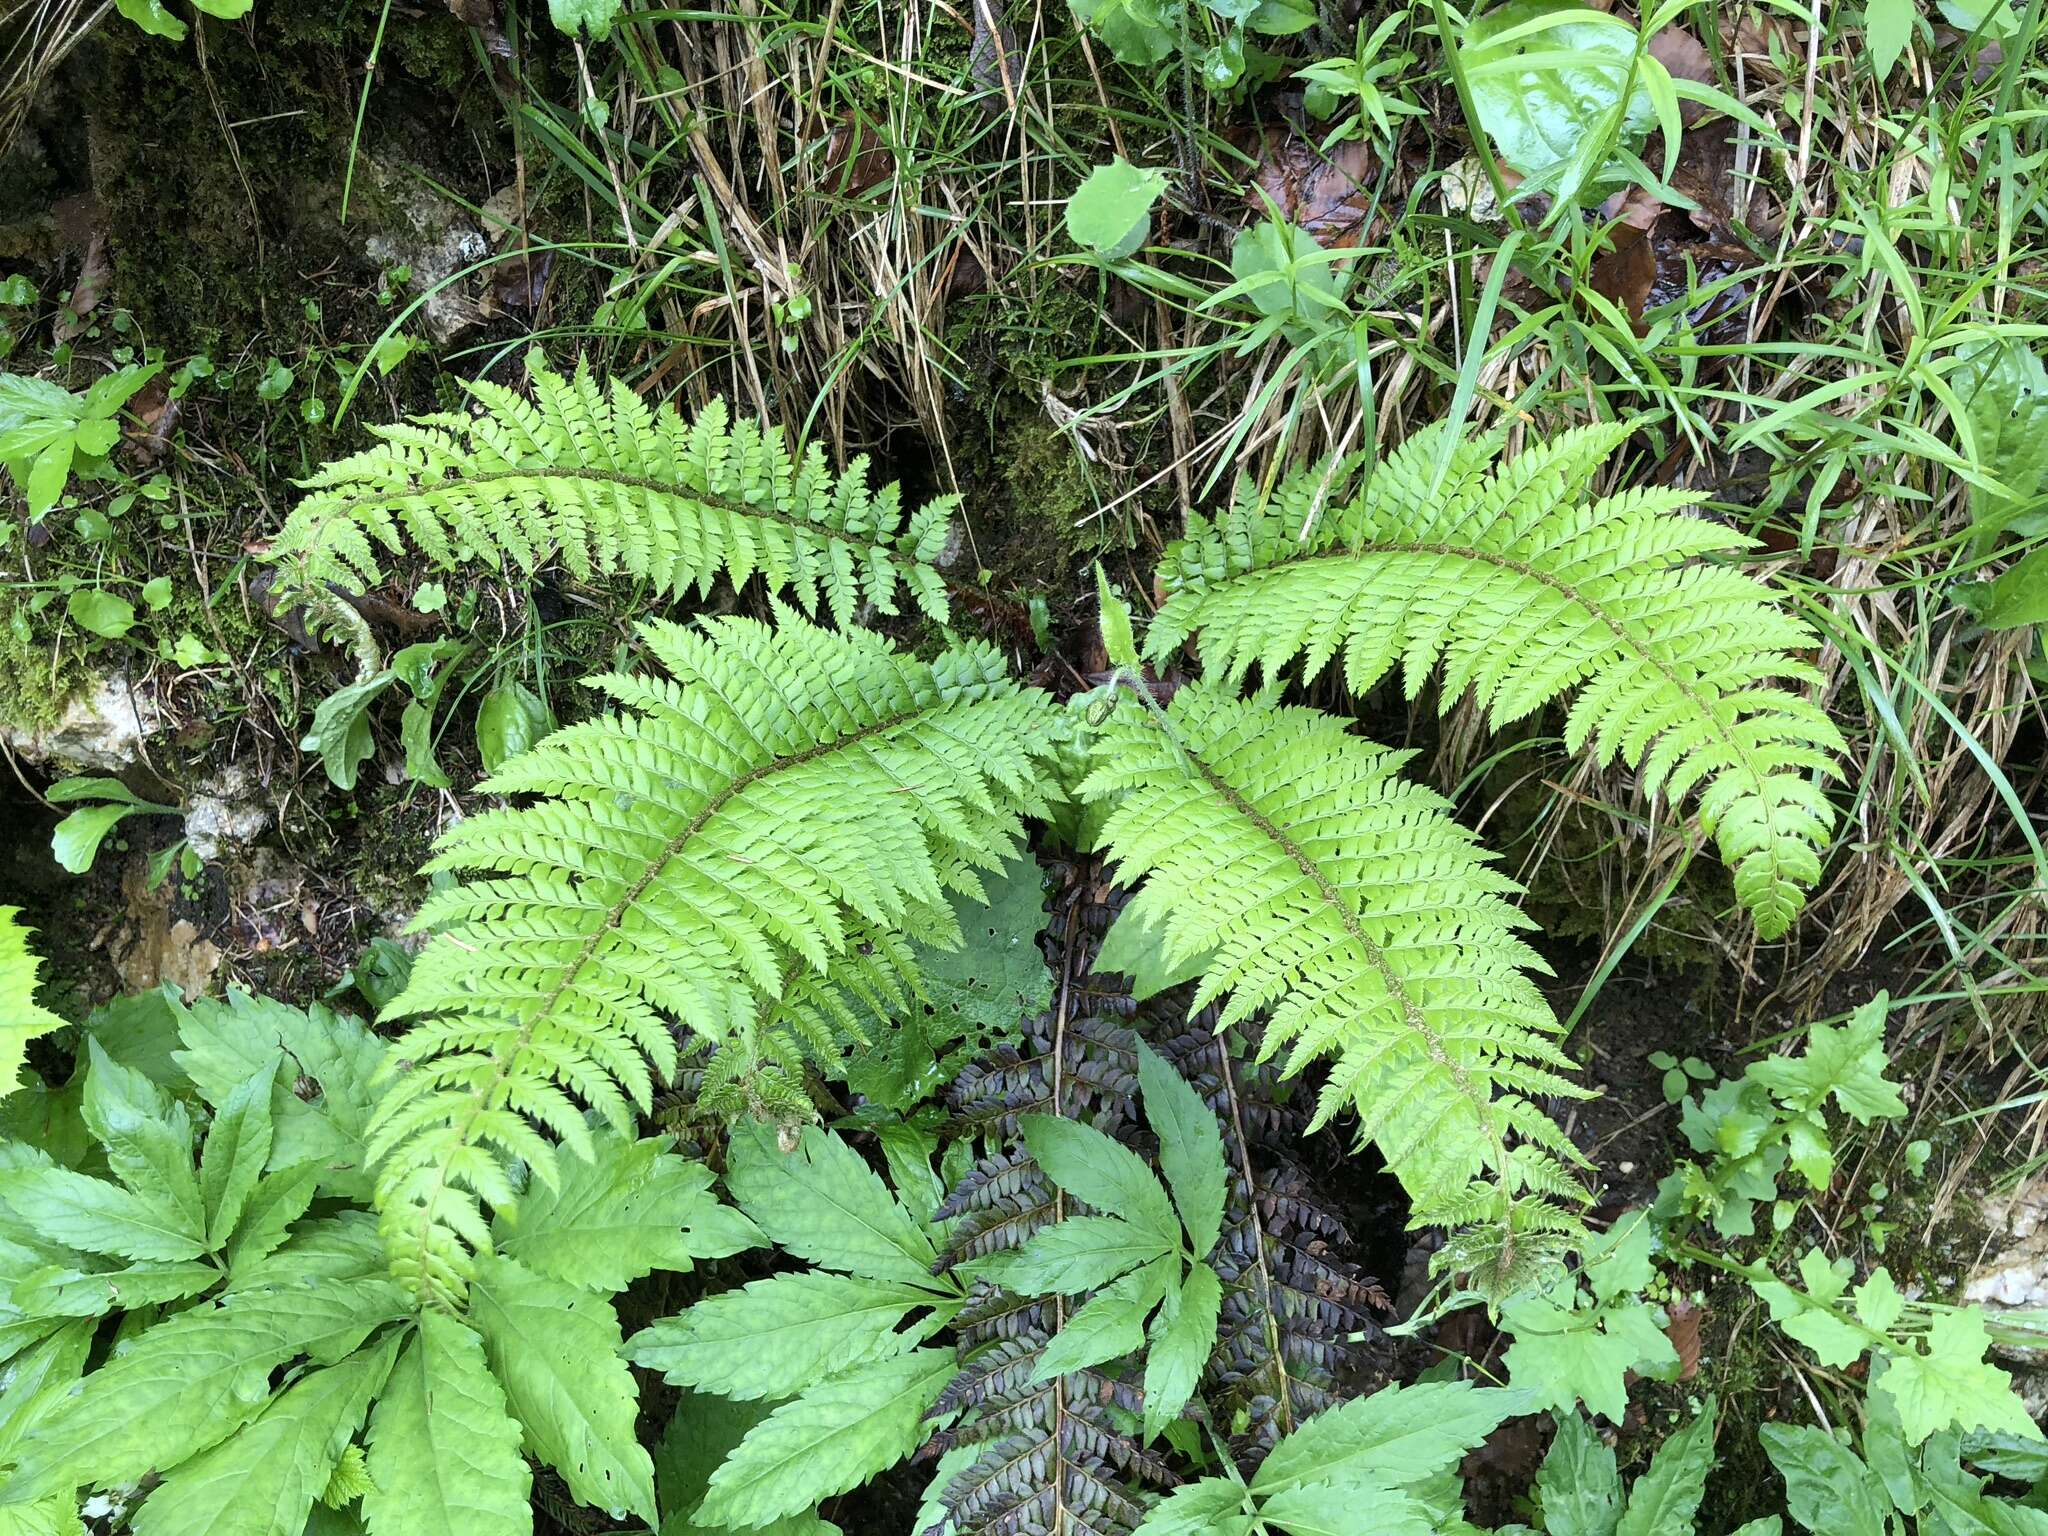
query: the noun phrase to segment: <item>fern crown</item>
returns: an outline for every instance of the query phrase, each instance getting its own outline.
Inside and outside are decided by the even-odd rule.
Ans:
[[[1341,491],[1349,468],[1308,470],[1263,500],[1248,496],[1213,524],[1196,517],[1163,561],[1159,578],[1170,594],[1148,633],[1148,655],[1160,661],[1198,632],[1205,663],[1235,681],[1256,663],[1270,676],[1298,658],[1311,678],[1342,653],[1347,684],[1361,693],[1400,663],[1410,698],[1440,660],[1446,707],[1469,688],[1497,728],[1576,688],[1564,731],[1568,747],[1637,767],[1643,787],[1678,800],[1696,794],[1701,819],[1733,869],[1737,895],[1767,939],[1786,932],[1818,877],[1835,818],[1819,781],[1839,775],[1840,736],[1822,709],[1792,688],[1818,678],[1796,655],[1818,644],[1810,628],[1779,609],[1760,584],[1736,570],[1694,559],[1749,548],[1753,541],[1709,521],[1677,515],[1688,493],[1647,490],[1588,500],[1589,481],[1629,434],[1625,424],[1573,429],[1498,464],[1499,438],[1448,445],[1448,469],[1437,475],[1447,426],[1418,432],[1347,499]]]
[[[361,635],[361,621],[334,593],[373,588],[384,579],[383,557],[412,544],[437,568],[478,560],[533,570],[555,553],[578,580],[624,572],[678,598],[694,587],[701,596],[721,573],[739,584],[758,572],[772,591],[815,613],[821,596],[837,624],[846,627],[863,601],[893,615],[900,585],[925,615],[942,624],[949,613],[943,577],[931,565],[945,551],[954,497],[938,498],[906,517],[896,485],[870,490],[865,458],[835,476],[815,443],[798,457],[749,418],[733,422],[721,401],[686,423],[672,407],[651,408],[620,380],[602,389],[584,365],[564,379],[534,355],[529,361],[533,399],[484,380],[466,384],[478,407],[473,414],[440,413],[374,429],[377,445],[328,465],[302,484],[308,492],[273,541],[269,557],[279,568],[278,596],[334,632]]]
[[[983,896],[977,869],[995,869],[1016,848],[1022,815],[1040,815],[1046,700],[1009,682],[992,647],[959,646],[928,664],[893,653],[879,636],[822,630],[783,610],[776,626],[731,617],[691,629],[655,622],[641,632],[670,678],[615,675],[596,680],[622,710],[557,733],[486,781],[486,792],[542,797],[522,808],[486,810],[456,825],[429,868],[481,870],[483,876],[429,900],[415,926],[437,933],[388,1015],[419,1019],[396,1052],[410,1063],[381,1102],[369,1151],[382,1159],[378,1196],[396,1271],[427,1295],[453,1299],[489,1236],[477,1202],[508,1203],[507,1160],[524,1159],[545,1184],[557,1180],[555,1147],[536,1125],[587,1156],[584,1104],[623,1130],[678,1059],[671,1018],[702,1039],[747,1047],[765,1027],[815,1018],[834,990],[900,1002],[907,949],[867,943],[873,933],[909,930],[958,944],[948,890]]]

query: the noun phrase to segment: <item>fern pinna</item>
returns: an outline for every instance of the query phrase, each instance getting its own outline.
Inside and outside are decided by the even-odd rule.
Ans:
[[[1643,788],[1681,800],[1696,792],[1701,819],[1733,869],[1737,894],[1766,939],[1786,933],[1818,877],[1835,818],[1820,781],[1839,775],[1840,735],[1820,707],[1793,689],[1818,679],[1798,656],[1818,639],[1742,572],[1694,558],[1745,549],[1755,542],[1711,521],[1676,515],[1694,497],[1680,490],[1640,490],[1589,500],[1588,483],[1630,433],[1624,424],[1573,429],[1497,465],[1500,438],[1447,442],[1448,425],[1420,431],[1347,496],[1348,465],[1297,474],[1267,499],[1249,495],[1213,525],[1196,516],[1162,562],[1159,579],[1170,595],[1148,633],[1148,655],[1159,661],[1196,635],[1206,668],[1236,681],[1256,662],[1269,678],[1298,657],[1311,678],[1341,653],[1348,685],[1361,693],[1399,663],[1411,698],[1440,658],[1446,707],[1469,688],[1497,727],[1577,688],[1564,730],[1568,746],[1637,766]]]
[[[1142,886],[1120,919],[1158,935],[1168,967],[1200,966],[1193,1007],[1222,1001],[1217,1027],[1241,1027],[1264,1015],[1263,1049],[1291,1076],[1318,1058],[1331,1058],[1313,1125],[1354,1108],[1362,1137],[1373,1139],[1411,1197],[1415,1222],[1477,1229],[1447,1251],[1481,1290],[1502,1295],[1527,1283],[1531,1267],[1577,1229],[1575,1206],[1584,1197],[1568,1167],[1582,1158],[1537,1101],[1547,1096],[1585,1097],[1556,1038],[1559,1026],[1528,973],[1544,966],[1517,934],[1529,922],[1506,898],[1517,891],[1433,791],[1396,775],[1407,755],[1353,737],[1345,722],[1314,710],[1241,700],[1209,683],[1181,687],[1164,710],[1123,693],[1099,731],[1082,797],[1109,806],[1101,837],[1123,883]]]
[[[954,497],[940,497],[905,517],[897,485],[870,490],[864,458],[835,475],[814,443],[799,457],[748,417],[734,421],[719,401],[686,423],[672,407],[651,408],[620,380],[602,389],[584,365],[564,379],[534,355],[528,359],[533,399],[482,379],[465,385],[477,402],[474,414],[441,413],[374,429],[378,444],[325,466],[302,485],[308,492],[271,543],[279,600],[336,633],[359,634],[361,622],[335,593],[371,589],[383,580],[382,553],[399,553],[408,538],[437,568],[468,561],[509,562],[528,572],[555,554],[579,580],[624,572],[678,598],[727,574],[737,585],[755,574],[812,613],[822,598],[841,628],[864,601],[891,614],[901,585],[925,615],[942,624],[949,613],[944,580],[931,565],[945,549]]]
[[[1021,835],[1020,816],[1044,814],[1037,755],[1049,739],[1046,697],[1016,687],[991,647],[957,646],[928,664],[895,653],[876,635],[824,631],[783,610],[775,626],[733,617],[691,629],[653,622],[640,633],[671,677],[612,675],[595,680],[623,709],[553,735],[485,781],[485,792],[542,797],[524,807],[486,810],[456,825],[429,867],[487,872],[428,901],[415,926],[436,933],[388,1016],[418,1019],[397,1052],[410,1063],[381,1101],[369,1148],[381,1161],[377,1198],[397,1273],[428,1296],[455,1298],[488,1234],[478,1204],[509,1201],[508,1160],[523,1159],[544,1184],[557,1180],[554,1136],[581,1153],[589,1141],[582,1105],[625,1127],[677,1060],[671,1020],[710,1042],[750,1040],[798,976],[884,999],[899,985],[886,961],[904,952],[862,946],[875,929],[959,940],[947,891],[980,892],[977,869],[998,869]]]

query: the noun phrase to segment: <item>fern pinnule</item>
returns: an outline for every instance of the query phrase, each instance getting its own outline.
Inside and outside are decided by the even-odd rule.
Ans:
[[[779,437],[715,402],[689,422],[670,407],[651,408],[619,379],[603,390],[582,363],[568,379],[549,370],[536,356],[529,360],[533,399],[486,380],[469,383],[475,413],[438,413],[375,429],[376,445],[327,465],[301,484],[307,493],[270,544],[281,606],[306,610],[318,628],[359,637],[362,622],[336,594],[371,589],[385,579],[384,560],[411,544],[437,569],[470,562],[507,563],[529,572],[555,554],[579,581],[625,572],[673,596],[706,591],[722,573],[739,585],[758,572],[770,589],[814,613],[822,602],[842,628],[864,601],[893,614],[901,586],[925,615],[943,624],[949,611],[944,580],[932,566],[945,549],[954,497],[939,498],[906,517],[896,485],[870,490],[864,458],[835,475],[816,444],[794,456]]]
[[[1021,835],[1021,817],[1044,814],[1036,758],[1047,750],[1049,701],[1008,681],[1000,656],[987,646],[959,646],[928,664],[894,653],[879,636],[823,630],[784,610],[777,626],[731,617],[690,629],[655,622],[641,632],[671,680],[611,676],[598,681],[623,710],[556,733],[485,781],[486,792],[542,796],[531,804],[477,813],[446,834],[431,868],[478,871],[480,876],[429,899],[415,925],[436,935],[385,1017],[416,1020],[395,1054],[408,1063],[380,1103],[370,1153],[382,1159],[377,1197],[396,1271],[430,1297],[454,1298],[488,1229],[476,1205],[512,1199],[504,1163],[515,1156],[552,1181],[558,1141],[586,1151],[585,1107],[624,1127],[677,1062],[672,1020],[705,1041],[759,1045],[762,1028],[831,1028],[830,987],[877,999],[897,983],[879,980],[873,934],[911,929],[939,943],[959,938],[947,891],[979,892],[977,869],[999,869]],[[889,945],[878,962],[908,964],[907,948]]]
[[[1159,567],[1169,597],[1150,628],[1147,653],[1160,660],[1194,635],[1210,672],[1237,681],[1256,663],[1269,677],[1298,658],[1311,677],[1341,655],[1348,686],[1361,693],[1399,664],[1410,698],[1440,661],[1445,708],[1469,690],[1498,727],[1576,689],[1565,723],[1566,746],[1636,767],[1643,788],[1681,802],[1690,796],[1733,871],[1737,895],[1767,939],[1786,932],[1818,877],[1835,816],[1820,783],[1838,775],[1842,738],[1821,708],[1799,691],[1818,677],[1800,657],[1818,638],[1744,573],[1696,559],[1742,551],[1755,542],[1711,521],[1677,515],[1694,497],[1682,491],[1640,490],[1589,500],[1590,480],[1630,433],[1626,424],[1574,428],[1497,466],[1498,438],[1456,443],[1440,472],[1446,426],[1421,431],[1349,493],[1352,465],[1306,470],[1263,499],[1250,493],[1214,524],[1195,517]]]
[[[1556,1039],[1559,1027],[1528,973],[1545,967],[1517,934],[1529,921],[1504,898],[1515,890],[1431,790],[1395,776],[1406,755],[1370,745],[1321,712],[1243,701],[1207,683],[1181,687],[1163,712],[1124,695],[1100,732],[1084,797],[1110,803],[1102,840],[1126,886],[1145,881],[1120,918],[1161,934],[1168,968],[1201,961],[1193,1008],[1219,1001],[1218,1028],[1240,1026],[1265,1013],[1262,1055],[1282,1054],[1286,1074],[1328,1057],[1315,1124],[1349,1108],[1410,1194],[1418,1222],[1461,1203],[1475,1180],[1491,1188],[1490,1215],[1513,1223],[1526,1190],[1539,1200],[1555,1192],[1552,1170],[1579,1156],[1536,1099],[1584,1096]],[[1516,1141],[1546,1154],[1533,1162]]]

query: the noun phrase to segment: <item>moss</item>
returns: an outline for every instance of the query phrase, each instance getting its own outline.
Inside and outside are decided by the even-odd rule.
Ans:
[[[54,651],[40,632],[41,621],[29,613],[27,593],[0,586],[0,727],[33,733],[53,725],[86,681],[87,671],[77,646]]]

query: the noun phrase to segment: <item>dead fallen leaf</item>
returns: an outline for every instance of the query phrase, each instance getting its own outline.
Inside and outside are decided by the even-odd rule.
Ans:
[[[459,20],[469,25],[483,26],[495,20],[495,0],[447,0],[448,10]]]
[[[90,237],[78,276],[73,285],[70,298],[58,315],[53,328],[56,341],[61,343],[73,340],[89,328],[92,315],[104,297],[111,279],[111,265],[104,229],[95,229]]]
[[[1660,29],[1650,38],[1649,53],[1675,78],[1701,84],[1712,84],[1714,80],[1712,60],[1699,40],[1687,28],[1674,24]],[[1707,108],[1703,103],[1681,99],[1679,109],[1682,122],[1689,127],[1705,115]]]
[[[1263,192],[1290,221],[1304,228],[1326,249],[1362,245],[1379,222],[1374,214],[1375,188],[1381,168],[1377,158],[1362,140],[1347,140],[1332,147],[1327,157],[1312,142],[1284,125],[1267,126],[1245,146],[1256,164],[1247,200],[1256,211],[1264,212]]]
[[[987,115],[998,116],[1015,112],[1016,94],[1022,78],[1023,60],[1016,29],[999,17],[1000,0],[974,0],[974,31],[969,57],[969,76],[982,92],[981,105]]]
[[[126,410],[136,423],[124,427],[124,437],[137,468],[151,468],[162,460],[178,427],[183,404],[170,396],[167,380],[160,374],[148,382],[129,403]]]
[[[545,250],[536,255],[530,252],[509,256],[495,265],[492,283],[492,298],[500,311],[531,313],[538,310],[544,298],[553,262],[553,250]]]
[[[1702,1352],[1701,1327],[1706,1310],[1691,1301],[1682,1300],[1674,1303],[1667,1309],[1669,1318],[1665,1333],[1679,1359],[1680,1370],[1676,1380],[1680,1382],[1690,1381],[1698,1374]]]
[[[855,116],[834,129],[825,163],[825,188],[829,194],[845,197],[857,197],[891,179],[895,168],[895,160],[889,146],[874,129]]]

